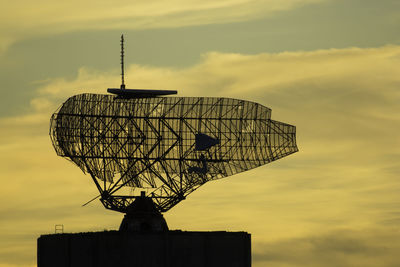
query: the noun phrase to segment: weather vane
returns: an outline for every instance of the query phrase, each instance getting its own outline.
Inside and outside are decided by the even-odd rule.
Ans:
[[[168,228],[160,212],[166,212],[207,182],[223,178],[264,165],[298,151],[296,143],[296,130],[294,126],[271,119],[271,109],[257,103],[244,100],[221,97],[166,97],[178,91],[167,90],[125,89],[124,78],[124,39],[121,35],[121,59],[122,83],[120,88],[108,88],[109,94],[81,94],[70,97],[51,117],[50,134],[53,145],[58,155],[67,158],[77,165],[83,172],[90,175],[99,192],[98,198],[106,208],[126,214],[120,228],[122,230],[130,230],[148,226],[157,232]]]

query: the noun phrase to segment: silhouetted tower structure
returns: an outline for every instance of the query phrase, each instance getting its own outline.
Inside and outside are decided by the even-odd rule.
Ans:
[[[51,117],[50,134],[53,145],[58,155],[69,159],[85,173],[90,175],[100,194],[87,203],[99,198],[105,208],[126,214],[120,226],[120,232],[168,232],[168,227],[161,213],[169,210],[206,182],[216,180],[258,167],[286,156],[298,151],[296,143],[296,130],[294,126],[271,119],[271,109],[254,102],[238,99],[219,97],[170,97],[178,91],[167,90],[126,89],[124,77],[124,38],[121,34],[121,88],[108,88],[109,94],[81,94],[70,97]]]

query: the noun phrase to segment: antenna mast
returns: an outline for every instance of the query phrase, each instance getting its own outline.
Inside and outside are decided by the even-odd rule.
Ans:
[[[122,82],[120,87],[121,89],[125,89],[124,76],[124,38],[122,33],[121,38],[121,76]]]

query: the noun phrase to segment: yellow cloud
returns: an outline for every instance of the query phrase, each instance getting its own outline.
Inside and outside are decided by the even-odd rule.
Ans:
[[[7,46],[18,40],[34,36],[50,34],[57,34],[71,31],[93,29],[141,29],[177,27],[252,20],[271,13],[290,9],[307,4],[320,2],[325,0],[268,0],[264,1],[246,0],[226,0],[218,1],[206,0],[200,1],[196,0],[148,1],[137,0],[133,1],[84,1],[73,0],[69,1],[58,1],[42,0],[33,2],[26,0],[21,1],[8,1],[2,8],[0,12],[0,53],[5,50]]]
[[[272,118],[297,126],[300,152],[258,169],[206,184],[165,215],[170,227],[191,230],[245,230],[252,233],[256,252],[267,255],[258,244],[275,242],[281,247],[289,246],[285,240],[293,240],[304,247],[310,235],[315,237],[317,244],[325,244],[322,239],[338,228],[355,229],[380,229],[378,236],[356,235],[363,242],[378,240],[380,245],[390,247],[395,238],[385,236],[400,220],[398,205],[400,200],[398,177],[400,170],[399,158],[400,94],[400,45],[366,49],[356,48],[254,55],[207,53],[196,66],[180,69],[130,65],[125,72],[128,88],[178,89],[180,96],[222,96],[255,101],[272,108]],[[31,112],[25,116],[1,119],[0,148],[0,170],[5,182],[0,190],[0,213],[7,218],[0,220],[0,236],[24,228],[24,215],[29,213],[31,225],[26,234],[33,238],[62,221],[70,231],[98,230],[104,228],[117,228],[122,215],[104,210],[98,201],[85,208],[78,207],[97,194],[89,176],[83,174],[77,167],[56,155],[51,146],[48,135],[49,119],[57,107],[71,95],[85,92],[106,93],[106,87],[118,87],[120,83],[118,69],[111,73],[81,68],[75,79],[49,79],[45,85],[39,85],[37,97],[31,101]],[[339,267],[363,257],[363,253],[345,254]],[[327,246],[324,254],[335,255],[335,248]],[[311,257],[315,251],[306,247],[304,251]],[[270,260],[257,254],[261,263]],[[8,245],[0,240],[0,250]]]
[[[282,240],[275,242],[260,243],[254,252],[253,257],[254,266],[275,266],[279,267],[302,266],[330,266],[334,267],[339,266],[363,266],[367,267],[380,266],[396,266],[400,264],[397,256],[399,248],[399,243],[393,241],[400,237],[397,228],[384,229],[380,228],[370,228],[361,230],[355,229],[340,229],[322,234],[318,235],[313,234],[305,237],[292,239]],[[387,245],[393,242],[391,246]]]

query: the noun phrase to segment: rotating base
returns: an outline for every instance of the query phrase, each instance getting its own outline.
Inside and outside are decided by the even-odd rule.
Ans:
[[[152,199],[142,194],[141,196],[136,198],[134,202],[128,207],[128,211],[125,215],[120,226],[119,231],[126,232],[164,232],[168,231],[168,226],[163,216],[157,209]]]

